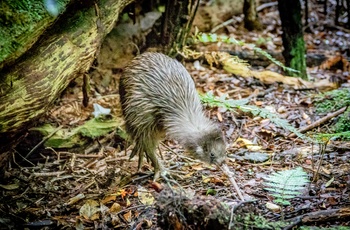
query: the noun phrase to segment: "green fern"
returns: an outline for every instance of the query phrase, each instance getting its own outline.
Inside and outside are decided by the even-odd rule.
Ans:
[[[317,143],[317,141],[300,133],[296,128],[289,124],[287,120],[281,119],[278,115],[271,112],[263,108],[260,108],[256,106],[251,105],[247,105],[250,99],[235,100],[231,99],[226,99],[226,95],[219,97],[214,96],[212,91],[210,91],[200,97],[203,103],[211,107],[222,107],[228,109],[226,110],[231,110],[238,109],[242,111],[251,113],[255,116],[259,116],[263,118],[269,119],[271,122],[280,127],[296,134],[299,138],[310,141],[310,142]]]
[[[223,42],[225,43],[237,45],[243,47],[248,47],[255,52],[265,57],[278,66],[279,66],[285,71],[300,73],[297,70],[287,67],[282,63],[274,58],[269,54],[265,51],[253,44],[247,44],[242,41],[239,41],[232,37],[229,37],[225,35],[210,34],[202,33],[197,33],[196,36],[197,41],[205,43],[214,42]]]
[[[315,135],[315,138],[321,141],[325,140],[334,139],[340,138],[344,140],[350,140],[350,131],[344,131],[346,132],[332,133],[328,134],[324,133],[317,133],[319,134]]]
[[[307,175],[300,166],[296,168],[291,170],[287,170],[273,173],[269,177],[265,178],[268,181],[264,184],[268,187],[264,188],[272,193],[269,194],[277,199],[273,200],[277,203],[285,205],[290,205],[289,199],[291,199],[301,194],[300,190],[302,190],[305,185],[309,182]]]

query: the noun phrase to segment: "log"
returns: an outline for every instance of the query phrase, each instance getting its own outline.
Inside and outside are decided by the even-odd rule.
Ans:
[[[47,29],[55,22],[57,18],[49,13],[44,6],[43,1],[33,0],[24,1],[16,0],[2,0],[0,7],[0,37],[2,38],[0,41],[0,69],[7,65],[7,66],[12,63],[25,52],[32,47],[32,45],[36,42],[46,29]],[[57,0],[57,13],[63,12],[72,0]]]
[[[81,75],[87,71],[92,63],[106,34],[110,32],[118,18],[119,14],[125,6],[132,2],[132,0],[98,0],[96,1],[77,1],[70,5],[66,11],[42,37],[37,43],[12,65],[5,68],[0,71],[0,138],[1,142],[0,149],[0,168],[7,161],[8,153],[6,152],[14,143],[18,137],[42,116],[68,85],[71,80]]]

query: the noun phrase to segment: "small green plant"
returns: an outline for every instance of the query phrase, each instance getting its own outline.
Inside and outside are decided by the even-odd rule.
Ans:
[[[226,95],[219,97],[215,97],[211,91],[200,97],[203,103],[211,107],[222,107],[231,110],[238,109],[242,111],[251,113],[255,116],[260,116],[260,117],[269,119],[273,123],[282,128],[294,133],[302,139],[307,140],[312,142],[316,142],[316,141],[306,136],[299,132],[296,128],[289,124],[287,120],[281,119],[278,115],[271,112],[263,108],[260,108],[256,106],[251,105],[247,105],[250,99],[235,100],[231,99],[226,99]]]
[[[346,106],[350,106],[350,89],[346,88],[343,89],[335,90],[334,90],[315,96],[315,98],[316,112],[321,113],[325,113],[337,110],[341,108]]]
[[[284,205],[290,205],[289,199],[291,199],[302,193],[300,192],[309,181],[307,177],[307,174],[303,171],[301,167],[297,167],[297,168],[290,170],[281,171],[272,173],[269,177],[265,178],[267,182],[265,182],[266,190],[270,191],[271,196],[276,198],[273,202]]]
[[[336,132],[332,134],[320,134],[321,138],[326,135],[330,138],[335,138],[339,137],[343,139],[350,139],[349,135],[350,129],[350,89],[345,88],[343,89],[335,90],[331,91],[315,96],[316,112],[321,113],[327,113],[335,111],[345,107],[348,107],[343,114],[339,115],[339,117],[336,121],[335,125],[332,127],[331,132]]]
[[[267,219],[259,214],[256,214],[247,212],[246,214],[242,215],[236,215],[233,219],[232,223],[230,223],[229,229],[282,229],[290,224],[289,222],[281,221],[272,221],[269,219]]]
[[[259,37],[257,41],[256,42],[256,43],[258,46],[265,45],[269,42],[273,40],[269,37],[264,38],[266,37]]]

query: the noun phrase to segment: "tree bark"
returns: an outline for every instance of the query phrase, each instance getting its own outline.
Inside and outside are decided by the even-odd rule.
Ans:
[[[244,27],[250,31],[255,30],[261,30],[262,28],[262,24],[260,23],[258,15],[256,9],[256,0],[244,0],[243,10],[244,16]]]
[[[13,0],[2,0],[0,6],[0,59],[0,69],[7,65],[9,65],[29,49],[36,42],[46,29],[47,29],[54,23],[57,18],[53,16],[46,10],[42,1],[32,0],[27,1]],[[72,0],[57,0],[57,6],[59,6],[58,12],[63,11]]]
[[[43,37],[24,55],[13,65],[4,69],[0,73],[0,138],[1,142],[0,151],[0,168],[7,159],[7,151],[16,139],[39,118],[44,115],[50,105],[58,98],[61,93],[68,85],[71,80],[87,71],[92,63],[105,35],[110,32],[118,18],[119,14],[126,5],[133,1],[131,0],[99,0],[95,1],[78,1],[69,6],[69,8]]]
[[[165,52],[172,56],[172,55],[177,53],[177,50],[181,50],[185,44],[188,34],[190,30],[199,4],[199,0],[195,0],[191,1],[187,0],[167,0],[166,11],[162,21],[161,38],[160,37],[161,44],[165,50]]]
[[[299,73],[291,72],[286,73],[291,76],[298,76],[308,81],[308,77],[306,71],[306,65],[305,56],[306,52],[304,39],[303,36],[303,31],[301,19],[302,19],[301,12],[301,6],[300,1],[288,0],[278,0],[278,7],[282,24],[282,30],[283,32],[282,37],[284,49],[283,54],[285,61],[286,65],[294,69],[299,71]]]

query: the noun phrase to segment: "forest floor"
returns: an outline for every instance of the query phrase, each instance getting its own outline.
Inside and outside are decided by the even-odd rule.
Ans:
[[[145,161],[141,173],[137,173],[137,157],[129,160],[131,150],[115,131],[96,138],[76,138],[76,147],[60,149],[37,144],[43,139],[35,132],[28,132],[28,135],[14,151],[14,158],[0,183],[0,229],[7,229],[72,229],[211,229],[290,229],[297,226],[341,229],[350,229],[350,143],[336,139],[317,144],[295,136],[285,129],[276,125],[272,120],[245,112],[219,107],[207,107],[208,115],[221,124],[227,143],[227,158],[226,163],[243,195],[243,202],[233,187],[229,176],[219,169],[188,157],[181,146],[171,140],[164,141],[159,148],[161,155],[159,159],[169,171],[168,181],[161,178],[156,182],[152,181],[152,166]],[[299,89],[279,83],[267,84],[253,78],[244,78],[227,72],[218,66],[210,66],[202,62],[187,61],[185,65],[195,81],[198,89],[202,94],[212,91],[215,96],[227,95],[227,99],[238,100],[248,98],[249,104],[265,109],[286,120],[297,129],[315,123],[333,111],[318,113],[314,104],[320,98],[318,89]],[[56,132],[68,132],[92,119],[93,102],[110,109],[119,124],[121,116],[117,84],[120,70],[102,69],[97,68],[100,73],[111,73],[108,80],[91,75],[91,87],[90,102],[86,108],[82,104],[81,79],[77,79],[63,94],[39,125],[52,124]],[[305,34],[308,55],[322,56],[322,61],[309,63],[308,70],[311,80],[316,82],[328,78],[338,82],[339,88],[350,88],[349,70],[336,68],[335,60],[349,60],[350,32],[339,27],[326,26],[329,22],[316,8],[310,18],[318,18],[319,24],[311,24],[311,32]],[[233,34],[236,39],[250,43],[279,55],[282,49],[281,32],[277,7],[272,5],[259,13],[265,28],[262,32],[248,32],[242,28],[242,17],[237,17],[234,23],[226,26],[223,32]],[[291,204],[283,205],[275,202],[272,192],[266,190],[266,178],[273,173],[299,167],[307,174],[308,182],[294,198],[288,199]],[[326,132],[335,124],[335,117],[311,129],[307,136]],[[278,72],[279,68],[271,64],[256,64],[257,60],[247,60],[253,69],[267,69]],[[215,51],[222,50],[218,42],[207,45],[201,44],[198,50]],[[242,48],[231,48],[230,53],[242,54]],[[103,81],[108,81],[108,86],[104,86]]]

